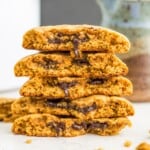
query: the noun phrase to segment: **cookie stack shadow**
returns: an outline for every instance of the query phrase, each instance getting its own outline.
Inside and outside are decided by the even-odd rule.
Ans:
[[[117,32],[101,27],[89,25],[58,25],[56,26],[37,27],[27,31],[23,37],[23,48],[38,50],[38,52],[22,59],[16,63],[14,70],[16,76],[27,76],[31,78],[20,88],[20,98],[12,104],[12,113],[17,116],[21,116],[13,122],[12,131],[17,134],[22,134],[34,136],[63,136],[68,137],[82,135],[87,133],[91,133],[101,135],[113,135],[118,133],[126,126],[130,126],[132,122],[127,118],[135,113],[132,105],[128,100],[122,97],[132,94],[132,83],[125,76],[128,72],[128,68],[114,53],[124,53],[129,52],[130,44],[127,38],[123,35]]]

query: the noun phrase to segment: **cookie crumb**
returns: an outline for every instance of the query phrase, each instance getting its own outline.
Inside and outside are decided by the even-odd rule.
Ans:
[[[99,149],[95,149],[98,150],[105,150],[101,147],[97,148]]]
[[[128,140],[127,139],[124,143],[124,147],[130,147],[132,144],[132,142]]]
[[[27,144],[31,144],[32,142],[32,140],[30,139],[28,139],[24,142]]]
[[[136,148],[136,150],[150,150],[150,144],[145,142],[143,142],[139,144]]]

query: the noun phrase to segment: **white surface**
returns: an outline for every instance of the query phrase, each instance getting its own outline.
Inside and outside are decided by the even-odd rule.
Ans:
[[[150,103],[134,103],[135,111],[136,111],[134,116],[129,118],[132,120],[133,126],[130,128],[125,128],[119,135],[113,136],[104,136],[90,135],[90,134],[82,136],[70,138],[53,138],[49,137],[47,138],[35,137],[31,137],[18,135],[14,135],[11,131],[11,124],[5,123],[0,123],[0,150],[97,150],[101,147],[105,150],[134,150],[137,145],[141,142],[145,141],[150,143],[150,132],[149,134],[150,126]],[[123,145],[126,140],[130,140],[132,142],[132,146],[128,148],[124,147]],[[13,92],[8,94],[6,93],[0,95],[1,96],[15,96],[15,97],[19,95],[18,92]],[[33,143],[29,144],[24,143],[27,139],[31,139]]]
[[[18,60],[27,55],[33,53],[22,48],[22,37],[25,32],[29,29],[33,27],[38,26],[40,21],[40,1],[38,0],[23,0],[25,1],[19,0],[4,0],[0,1],[0,21],[1,19],[0,26],[0,53],[1,51],[0,58],[0,91],[1,91],[12,88],[22,85],[23,82],[24,84],[24,80],[23,78],[19,79],[14,77],[14,71],[13,73],[14,66]]]

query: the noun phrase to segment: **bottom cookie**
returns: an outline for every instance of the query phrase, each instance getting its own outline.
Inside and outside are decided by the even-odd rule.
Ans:
[[[100,119],[86,120],[71,118],[60,118],[52,115],[46,114],[33,114],[31,115],[27,115],[19,118],[15,120],[12,127],[12,131],[17,134],[22,134],[30,136],[44,136],[55,137],[59,136],[66,137],[70,137],[82,135],[88,133],[92,133],[100,135],[113,135],[118,133],[122,129],[126,126],[130,126],[131,124],[130,120],[129,119],[124,117],[116,118],[104,118]]]

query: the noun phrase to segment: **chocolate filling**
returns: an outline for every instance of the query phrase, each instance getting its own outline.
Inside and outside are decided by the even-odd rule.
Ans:
[[[67,119],[75,119],[75,117],[71,115],[54,115],[57,116],[58,118]]]
[[[94,79],[90,79],[86,82],[89,84],[105,84],[103,83],[108,80],[104,79],[100,79],[96,78]]]
[[[73,129],[78,130],[84,129],[87,130],[87,129],[90,130],[98,129],[99,128],[103,130],[103,129],[108,128],[108,124],[106,122],[102,123],[98,122],[90,122],[92,123],[87,122],[77,123],[75,122],[72,126]]]
[[[62,102],[58,101],[54,102],[55,101],[47,100],[46,103],[47,106],[52,107],[60,108],[65,109],[71,109],[75,110],[84,114],[88,114],[87,113],[97,109],[97,107],[96,103],[94,103],[90,106],[83,107],[81,108],[68,102],[69,103],[64,103],[61,101]]]
[[[80,57],[79,56],[79,53],[78,48],[80,41],[76,38],[75,37],[72,41],[74,48],[74,53],[76,58]]]
[[[103,130],[103,129],[108,128],[108,124],[105,122],[100,123],[102,122],[82,122],[80,123],[74,122],[71,127],[73,128],[71,129],[77,130],[81,130],[83,129],[88,130],[92,130],[97,129],[99,128]],[[57,136],[59,136],[62,131],[66,129],[66,127],[65,123],[61,122],[54,122],[56,121],[47,123],[47,127],[49,127],[53,129],[54,130],[55,130]]]
[[[78,49],[79,43],[85,42],[89,41],[89,36],[88,38],[87,34],[83,34],[85,35],[80,37],[80,34],[75,34],[69,35],[61,33],[56,33],[54,36],[56,37],[52,39],[49,38],[48,41],[49,43],[58,44],[64,43],[64,44],[68,42],[72,42],[74,47],[74,51],[75,57],[79,58],[77,57],[79,57],[79,53]],[[64,39],[61,37],[68,37],[68,39]]]
[[[68,83],[67,82],[63,82],[58,84],[59,87],[64,90],[65,96],[68,97],[69,95],[68,87],[69,88],[75,86],[77,83],[77,81],[73,81]]]
[[[58,38],[54,38],[56,39],[48,39],[48,42],[51,43],[57,44],[64,43]]]
[[[101,122],[90,122],[89,124],[88,122],[87,128],[91,130],[94,129],[99,128],[104,129],[108,127],[108,124],[105,122],[99,123]]]
[[[45,69],[49,70],[47,69],[54,69],[58,67],[56,66],[58,63],[58,62],[51,60],[47,58],[42,58],[44,59],[40,62],[41,61],[37,61],[33,60],[33,62],[39,65]]]
[[[74,110],[76,110],[83,113],[83,114],[87,114],[87,113],[92,111],[96,109],[97,109],[97,107],[96,103],[94,103],[90,106],[89,106],[81,108],[77,108]]]
[[[52,80],[48,80],[46,81],[49,86],[57,86],[61,88],[63,91],[64,89],[65,97],[68,98],[69,94],[68,88],[75,86],[78,82],[76,81],[68,82],[64,82],[58,83],[57,79],[56,82],[50,81]],[[54,77],[53,79],[55,79]]]
[[[48,105],[50,107],[63,108],[61,109],[65,108],[66,110],[67,106],[67,105],[64,105],[63,101],[64,102],[64,99],[56,99],[52,101],[51,99],[47,99],[45,103],[47,107]],[[66,104],[66,102],[65,103]]]
[[[89,61],[85,58],[86,59],[75,59],[71,62],[79,66],[86,65],[90,65]]]
[[[46,125],[49,127],[55,130],[58,137],[60,135],[60,131],[61,133],[64,129],[65,131],[66,125],[65,127],[65,123],[61,122],[50,122]]]
[[[72,128],[76,130],[87,129],[87,126],[85,122],[79,123],[81,124],[74,122],[76,123],[72,124]]]

